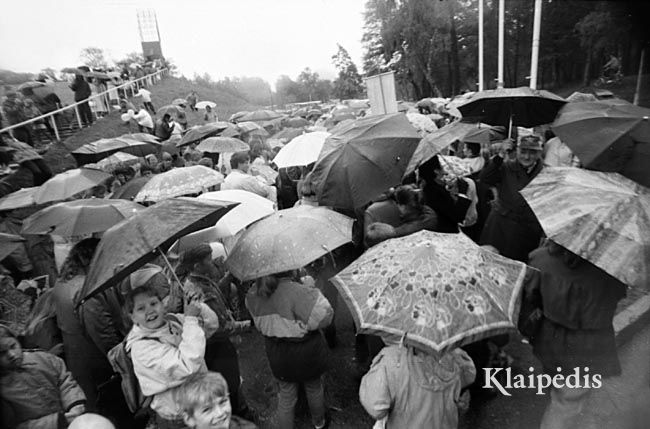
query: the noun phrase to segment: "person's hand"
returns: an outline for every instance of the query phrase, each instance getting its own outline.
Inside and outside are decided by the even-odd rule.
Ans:
[[[201,310],[200,305],[203,300],[202,294],[197,291],[193,291],[195,292],[190,292],[186,294],[185,298],[184,313],[186,316],[199,317]]]
[[[73,406],[68,412],[67,411],[64,415],[69,424],[77,417],[85,413],[85,405],[81,404]]]
[[[505,158],[508,152],[512,152],[515,148],[515,144],[513,140],[509,138],[501,142],[498,154],[501,158]]]

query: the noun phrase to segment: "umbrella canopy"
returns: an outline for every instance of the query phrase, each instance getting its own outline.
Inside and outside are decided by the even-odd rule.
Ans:
[[[105,232],[92,259],[83,287],[76,304],[78,305],[94,295],[118,283],[136,270],[157,257],[156,250],[165,251],[180,237],[200,229],[213,225],[235,205],[231,203],[217,202],[183,198],[176,198],[161,202],[138,212],[133,216],[117,224]]]
[[[287,142],[301,135],[305,132],[304,129],[294,128],[285,128],[272,136],[271,138],[282,141]]]
[[[113,137],[115,138],[102,139],[86,144],[71,152],[78,164],[82,165],[90,163],[95,163],[117,152],[123,152],[137,156],[145,156],[149,154],[156,153],[158,148],[151,143],[120,137]]]
[[[286,121],[286,123],[289,127],[298,128],[310,125],[309,121],[303,118],[299,117],[294,117],[296,118],[291,118]]]
[[[438,128],[431,118],[425,115],[418,113],[405,113],[410,123],[423,135],[436,131]]]
[[[239,122],[238,124],[237,122],[237,127],[241,133],[249,133],[253,131],[260,131],[258,130],[264,131],[263,127],[262,127],[254,122]]]
[[[502,140],[506,137],[499,130],[492,127],[486,126],[487,127],[474,128],[467,132],[461,140],[465,143],[474,143],[482,145],[488,145],[491,141]]]
[[[429,160],[456,141],[460,140],[469,132],[485,125],[455,121],[425,136],[420,142],[414,152],[405,171],[405,175],[410,174],[422,164]]]
[[[250,113],[249,111],[240,111],[235,113],[230,116],[229,121],[234,122],[239,122],[241,119],[243,117]]]
[[[197,194],[205,191],[211,187],[223,183],[224,177],[221,173],[201,165],[195,165],[188,167],[176,168],[161,174],[154,175],[141,189],[135,197],[133,201],[140,202],[156,202],[184,195]]]
[[[152,177],[136,177],[123,185],[116,190],[111,196],[112,199],[133,200],[137,194],[142,188],[150,179]]]
[[[162,142],[161,148],[163,152],[167,152],[170,154],[180,154],[180,149],[177,145],[181,142],[182,136],[178,135],[173,135],[167,140]]]
[[[124,134],[119,137],[122,138],[132,140],[149,143],[156,145],[161,145],[159,138],[151,134],[145,133],[130,133],[128,134]]]
[[[88,72],[84,72],[84,76],[86,77],[90,77],[98,79],[106,80],[110,80],[111,78],[108,74],[101,72],[94,71],[90,71]]]
[[[320,117],[323,113],[321,110],[317,109],[310,109],[312,110],[308,110],[307,113],[306,117],[308,118],[315,117]]]
[[[66,67],[62,69],[61,70],[62,73],[66,73],[83,74],[84,72],[84,71],[78,68],[74,67]]]
[[[249,145],[241,140],[231,137],[224,137],[218,136],[216,137],[210,137],[202,141],[195,149],[201,152],[218,153],[231,152],[231,153],[250,150]]]
[[[588,93],[577,92],[573,92],[570,96],[565,99],[569,102],[594,102],[598,101],[598,99],[594,94]]]
[[[416,130],[409,122],[404,114],[396,114],[372,116],[360,119],[342,128],[326,140],[318,160],[311,174],[311,179],[316,191],[320,205],[344,208],[355,208],[360,207],[376,198],[391,187],[400,184],[405,169],[420,139]]]
[[[291,116],[297,118],[302,117],[306,117],[308,113],[308,109],[303,107],[298,109],[291,114]]]
[[[103,159],[96,164],[95,165],[105,171],[111,172],[122,165],[125,165],[137,163],[140,159],[138,157],[124,152],[116,152],[110,156]]]
[[[51,178],[38,188],[34,195],[34,200],[37,204],[65,200],[72,197],[77,194],[90,189],[102,183],[112,176],[104,171],[84,168],[79,168],[66,171]]]
[[[223,123],[219,122],[214,122],[198,126],[193,127],[184,134],[181,141],[176,145],[180,147],[203,139],[215,135],[229,127]]]
[[[167,105],[159,108],[156,113],[157,117],[162,118],[165,114],[169,114],[170,116],[175,117],[184,110],[182,108],[176,105]]]
[[[46,86],[46,83],[37,81],[28,81],[18,86],[17,90],[21,91],[22,90],[26,88],[36,88],[44,86]]]
[[[195,107],[198,109],[204,109],[208,106],[213,109],[218,105],[214,102],[210,101],[199,101],[196,105]]]
[[[557,136],[568,145],[584,166],[589,169],[619,173],[645,186],[650,186],[650,173],[647,167],[650,160],[650,109],[629,105],[610,105],[604,102],[577,102],[568,104],[560,113],[551,127]]]
[[[330,112],[330,113],[332,117],[336,117],[350,115],[355,115],[355,113],[353,109],[345,105],[336,105]]]
[[[25,238],[12,234],[0,233],[0,261],[7,257],[14,251],[21,246],[24,241],[25,243]]]
[[[221,191],[211,192],[200,195],[198,199],[236,202],[240,204],[225,215],[217,222],[215,226],[209,229],[213,241],[226,237],[233,236],[254,222],[267,216],[275,212],[274,203],[267,199],[251,192],[240,190],[223,190]]]
[[[105,231],[121,221],[134,215],[140,210],[145,209],[141,205],[121,199],[84,199],[58,203],[37,212],[25,219],[22,230],[22,234],[53,234],[66,237],[80,236]]]
[[[272,274],[300,268],[340,246],[351,241],[353,219],[323,207],[300,206],[279,211],[258,221],[243,232],[241,237],[231,252],[226,262],[229,269],[236,277],[243,281],[249,280]]]
[[[606,173],[563,167],[545,169],[520,192],[537,217],[548,238],[595,265],[627,285],[650,289],[650,228],[650,190],[616,173]]]
[[[9,194],[0,199],[0,211],[12,210],[32,206],[36,204],[34,199],[35,195],[39,188],[40,187],[30,187],[28,188],[24,188]]]
[[[294,166],[305,166],[317,161],[319,155],[322,149],[326,139],[330,136],[330,133],[321,131],[303,134],[295,138],[281,149],[272,161],[280,168],[284,168]]]
[[[178,98],[176,99],[174,99],[171,104],[173,105],[180,106],[184,109],[187,105],[187,101],[186,99]]]
[[[340,292],[351,312],[359,333],[378,335],[398,341],[406,334],[406,342],[413,346],[437,353],[487,337],[516,330],[520,304],[520,295],[527,272],[530,278],[538,273],[520,262],[509,259],[481,248],[463,234],[443,234],[424,230],[408,236],[385,241],[371,248],[331,280]]]
[[[256,110],[240,117],[236,120],[244,122],[249,121],[255,122],[262,121],[268,121],[279,118],[283,115],[276,112],[269,110]]]
[[[492,125],[508,126],[512,120],[512,126],[532,127],[552,122],[558,112],[567,101],[549,91],[541,90],[535,90],[528,87],[521,87],[517,88],[504,88],[492,90],[487,90],[475,93],[472,97],[463,104],[457,107],[464,118],[470,117],[479,119],[483,122]]]

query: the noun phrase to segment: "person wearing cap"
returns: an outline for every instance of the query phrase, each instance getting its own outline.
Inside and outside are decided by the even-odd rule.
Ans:
[[[174,124],[171,115],[165,113],[162,118],[158,119],[155,124],[154,135],[159,138],[163,141],[168,140],[171,136],[174,128]]]
[[[528,260],[528,254],[539,246],[543,231],[534,214],[519,192],[523,188],[539,174],[543,167],[542,156],[542,139],[536,135],[528,135],[520,138],[519,143],[516,148],[516,158],[512,161],[504,161],[504,156],[503,150],[493,157],[480,174],[480,180],[484,183],[497,189],[498,197],[486,221],[480,240],[480,244],[486,244],[494,246],[503,256],[524,262]],[[513,151],[512,142],[508,140],[501,146],[507,151]]]
[[[2,105],[2,109],[4,112],[6,121],[10,126],[24,122],[28,119],[23,98],[15,91],[11,90],[6,93]],[[12,130],[13,137],[18,140],[28,144],[33,145],[32,135],[28,126],[24,125]]]
[[[183,290],[198,293],[204,298],[204,302],[212,309],[219,319],[219,328],[207,341],[205,356],[206,364],[209,370],[221,373],[227,381],[231,404],[235,413],[241,415],[246,413],[246,405],[239,399],[240,373],[237,350],[231,340],[230,336],[250,326],[250,322],[242,322],[236,321],[233,315],[233,300],[236,294],[231,290],[231,283],[232,277],[228,274],[224,275],[214,263],[212,259],[212,248],[206,242],[184,252],[181,257],[181,263],[177,273],[185,278]]]

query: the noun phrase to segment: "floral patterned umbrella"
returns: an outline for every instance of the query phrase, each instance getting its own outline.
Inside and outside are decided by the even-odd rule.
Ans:
[[[531,281],[538,272],[520,262],[508,259],[478,246],[464,234],[450,234],[421,231],[408,236],[385,241],[373,247],[332,279],[351,311],[359,333],[379,335],[398,341],[406,334],[406,342],[414,346],[435,352],[439,352],[497,334],[515,330],[520,306],[520,294],[525,280]]]
[[[595,265],[627,285],[650,289],[650,190],[616,173],[606,173],[566,167],[546,168],[520,192],[537,217],[547,236],[552,240]]]
[[[249,280],[272,274],[300,268],[340,246],[351,241],[353,219],[323,207],[300,206],[279,211],[258,221],[245,230],[230,254],[226,263],[232,274],[243,281]]]
[[[250,148],[248,144],[237,138],[216,136],[207,138],[197,145],[196,150],[201,152],[216,153],[248,151]]]
[[[195,166],[176,168],[161,174],[155,175],[146,183],[134,198],[134,202],[156,202],[167,199],[180,196],[201,193],[216,185],[223,183],[224,179],[222,174],[205,166],[199,165]]]
[[[111,175],[103,171],[99,170],[84,168],[78,168],[65,171],[51,178],[38,188],[34,195],[34,200],[36,204],[65,200],[79,193],[92,188],[106,181]]]

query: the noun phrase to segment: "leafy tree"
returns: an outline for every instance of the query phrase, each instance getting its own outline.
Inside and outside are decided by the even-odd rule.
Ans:
[[[341,45],[338,45],[338,50],[336,54],[331,57],[334,65],[338,71],[338,76],[334,83],[334,87],[333,92],[336,97],[342,99],[358,98],[364,91],[361,75],[359,73],[356,66],[348,53]]]
[[[52,68],[47,67],[49,68],[45,68],[40,71],[39,75],[43,75],[48,78],[54,81],[59,81],[58,75],[56,71]]]
[[[319,79],[318,73],[311,71],[309,67],[306,67],[299,75],[297,79],[299,84],[303,87],[303,91],[307,93],[308,101],[312,101],[316,91]]]
[[[108,63],[105,57],[104,51],[102,49],[95,47],[87,47],[82,50],[80,56],[84,64],[94,69],[105,69],[108,67]]]

